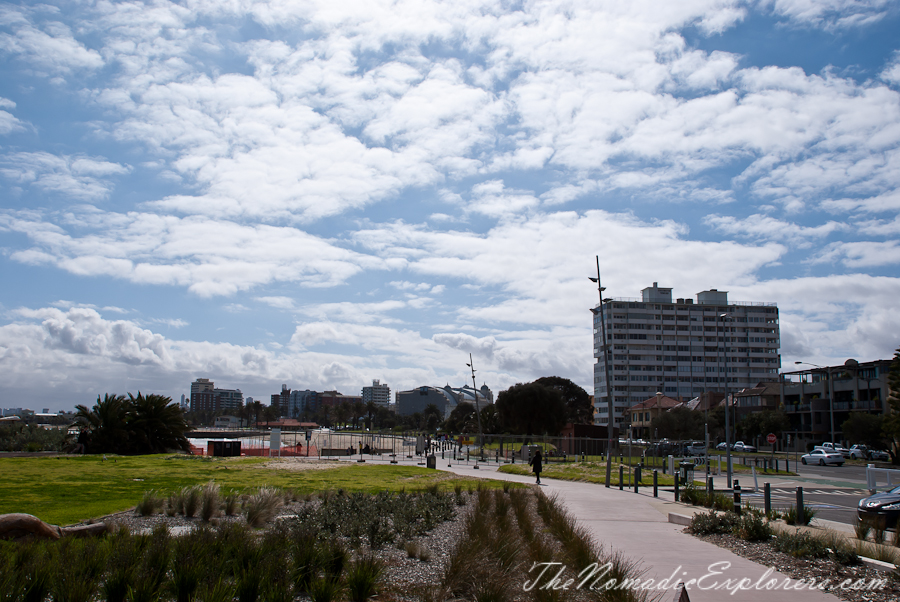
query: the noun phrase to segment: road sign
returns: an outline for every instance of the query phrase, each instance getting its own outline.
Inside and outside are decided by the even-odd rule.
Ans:
[[[775,444],[777,440],[776,435],[773,433],[769,433],[767,436],[767,441],[771,446],[771,444]]]

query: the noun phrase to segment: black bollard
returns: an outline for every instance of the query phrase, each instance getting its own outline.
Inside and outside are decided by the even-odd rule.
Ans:
[[[733,488],[733,509],[736,514],[741,515],[741,488],[737,479],[735,478]]]
[[[803,504],[803,488],[798,486],[796,490],[797,519],[797,525],[805,525],[805,510]]]
[[[653,472],[653,496],[654,498],[658,497],[658,470],[654,469]]]
[[[679,500],[679,476],[677,472],[678,471],[676,471],[673,476],[674,476],[674,493],[675,501],[678,502]]]
[[[620,463],[619,472],[619,489],[623,491],[624,481],[624,468]]]
[[[770,483],[764,483],[764,505],[766,516],[769,516],[771,512],[771,490]]]

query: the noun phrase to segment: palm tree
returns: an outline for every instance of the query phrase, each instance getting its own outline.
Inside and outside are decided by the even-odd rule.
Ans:
[[[359,418],[365,414],[366,408],[361,399],[359,399],[352,402],[352,410],[354,425],[357,428],[359,428]]]
[[[136,398],[129,392],[127,404],[129,408],[128,424],[131,436],[131,446],[135,453],[163,453],[174,448],[190,452],[190,446],[185,434],[190,428],[185,420],[181,408],[168,397],[156,394],[144,396],[139,392]]]
[[[75,421],[81,431],[77,441],[84,446],[86,453],[127,453],[127,447],[129,439],[129,432],[127,420],[128,410],[124,396],[105,393],[103,401],[98,394],[97,402],[90,411],[86,406],[80,404],[75,407],[77,411]]]
[[[375,414],[377,413],[378,406],[375,402],[370,400],[371,401],[366,402],[365,407],[368,416],[367,423],[367,427],[374,429],[373,419]]]

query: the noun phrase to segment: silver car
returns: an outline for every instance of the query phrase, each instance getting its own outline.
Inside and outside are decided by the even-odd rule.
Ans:
[[[821,449],[815,449],[809,453],[802,456],[801,459],[802,464],[816,464],[820,465],[833,464],[841,467],[844,464],[845,460],[844,456],[838,452],[831,452]]]

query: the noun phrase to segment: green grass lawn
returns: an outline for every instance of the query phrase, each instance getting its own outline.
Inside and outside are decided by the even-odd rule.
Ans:
[[[89,455],[39,458],[0,458],[0,514],[18,512],[31,514],[51,524],[67,525],[127,509],[135,505],[147,490],[155,490],[164,496],[180,488],[213,480],[225,490],[249,491],[264,485],[293,489],[303,494],[333,489],[368,492],[422,489],[437,481],[449,488],[459,482],[464,488],[480,482],[421,467],[348,463],[335,468],[297,471],[265,468],[268,458],[210,458],[164,455],[120,457],[109,456],[105,462],[102,457]],[[489,481],[488,486],[500,486]]]
[[[543,466],[542,477],[555,479],[605,484],[606,474],[606,463],[594,462],[571,462],[569,463],[548,463]],[[524,464],[508,464],[500,467],[498,471],[512,474],[525,475],[533,475],[530,465]],[[653,481],[652,469],[643,469],[641,476],[640,486],[647,487],[652,487]],[[658,486],[674,486],[674,480],[671,475],[665,475],[658,472]],[[619,467],[618,463],[614,463],[612,468],[611,485],[618,486]],[[628,481],[626,466],[625,480],[626,486],[634,481]]]

